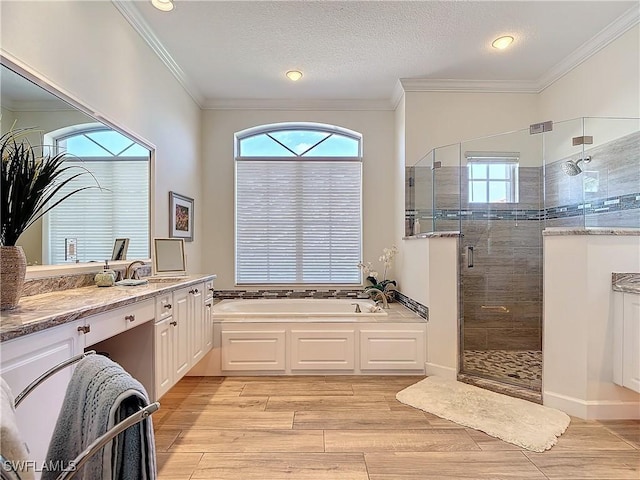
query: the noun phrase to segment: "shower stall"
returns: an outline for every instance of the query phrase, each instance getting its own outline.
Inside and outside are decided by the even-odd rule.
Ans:
[[[407,237],[414,234],[413,227],[418,217],[422,232],[460,231],[458,276],[459,292],[459,376],[464,379],[481,379],[540,393],[542,385],[543,273],[543,230],[547,228],[640,227],[640,120],[627,118],[580,118],[566,121],[537,124],[525,129],[436,148],[407,170],[405,223]]]

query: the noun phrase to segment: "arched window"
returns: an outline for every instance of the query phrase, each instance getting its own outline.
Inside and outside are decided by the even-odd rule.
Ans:
[[[236,133],[235,235],[236,247],[236,284],[361,284],[361,273],[357,266],[361,258],[362,206],[362,136],[358,133],[335,126],[311,123],[265,125]]]
[[[71,182],[57,193],[59,199],[67,192],[85,185],[99,185],[101,189],[93,188],[85,190],[68,198],[49,212],[46,226],[43,230],[45,253],[47,249],[49,263],[55,264],[73,261],[85,262],[111,259],[115,238],[130,238],[127,258],[149,258],[149,151],[127,137],[107,127],[90,125],[72,127],[66,134],[57,131],[52,134],[56,151],[69,153],[64,165],[75,166],[91,171],[91,175],[84,175]],[[76,241],[75,258],[68,259],[65,247],[68,238]],[[66,171],[65,175],[78,174],[78,170],[73,168]]]

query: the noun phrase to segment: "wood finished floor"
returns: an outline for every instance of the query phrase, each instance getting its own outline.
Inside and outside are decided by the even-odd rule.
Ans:
[[[158,463],[159,480],[209,479],[214,480],[329,480],[554,479],[640,480],[640,421],[589,421],[573,418],[570,426],[551,450],[544,453],[533,453],[476,431],[404,405],[395,400],[395,393],[423,377],[358,377],[186,377],[160,400],[161,409],[153,415]]]

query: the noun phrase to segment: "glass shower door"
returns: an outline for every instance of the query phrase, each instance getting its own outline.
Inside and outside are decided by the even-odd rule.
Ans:
[[[530,135],[528,129],[464,142],[460,146],[459,163],[460,228],[461,234],[459,258],[460,300],[460,372],[540,391],[542,367],[541,329],[542,324],[542,230],[544,226],[542,150],[542,135]]]

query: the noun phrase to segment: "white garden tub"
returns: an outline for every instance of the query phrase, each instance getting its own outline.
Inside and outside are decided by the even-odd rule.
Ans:
[[[238,319],[242,318],[248,321],[257,321],[278,318],[284,321],[297,319],[321,317],[325,320],[348,321],[372,319],[387,316],[387,312],[381,309],[376,309],[374,301],[359,299],[337,299],[333,298],[325,299],[284,299],[253,299],[223,300],[213,306],[212,315],[214,319]],[[356,313],[356,303],[361,311]]]

